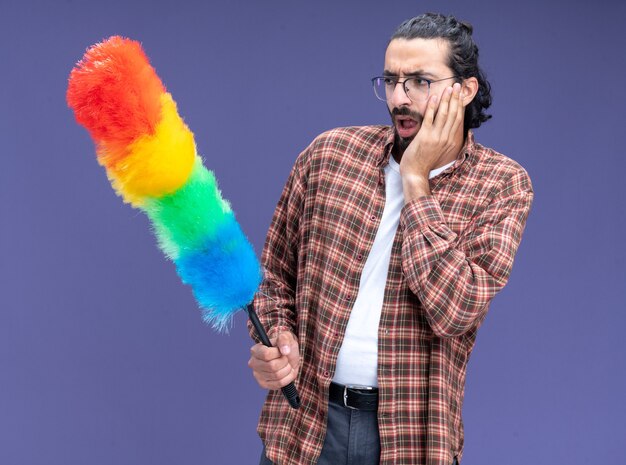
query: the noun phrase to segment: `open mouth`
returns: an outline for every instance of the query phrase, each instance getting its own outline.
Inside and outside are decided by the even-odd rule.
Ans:
[[[408,117],[404,116],[396,116],[395,120],[396,122],[396,129],[401,137],[405,138],[413,136],[416,132],[418,125],[417,121]]]

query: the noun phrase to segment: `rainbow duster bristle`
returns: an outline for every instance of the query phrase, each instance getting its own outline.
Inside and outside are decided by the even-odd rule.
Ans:
[[[252,246],[243,233],[228,202],[222,198],[214,174],[205,168],[197,153],[193,135],[178,113],[176,104],[155,72],[138,42],[114,36],[88,49],[83,58],[71,72],[67,93],[67,102],[74,112],[77,121],[88,130],[95,143],[98,161],[105,169],[112,186],[125,202],[145,212],[149,217],[159,246],[166,256],[173,261],[183,282],[190,285],[203,313],[203,319],[220,332],[227,329],[234,313],[251,302],[261,280],[260,267]]]

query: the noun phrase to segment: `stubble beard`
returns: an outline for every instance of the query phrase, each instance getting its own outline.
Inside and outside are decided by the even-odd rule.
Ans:
[[[404,138],[400,136],[397,132],[394,126],[394,138],[393,153],[398,157],[396,158],[401,159],[403,154],[414,138],[415,136],[408,138]]]

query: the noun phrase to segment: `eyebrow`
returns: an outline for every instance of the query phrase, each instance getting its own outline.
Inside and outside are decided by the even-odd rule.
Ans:
[[[417,77],[432,78],[436,78],[436,76],[431,73],[425,71],[420,69],[407,73],[404,73],[405,76],[410,77]],[[398,75],[388,70],[384,70],[383,75],[384,76],[398,76]]]

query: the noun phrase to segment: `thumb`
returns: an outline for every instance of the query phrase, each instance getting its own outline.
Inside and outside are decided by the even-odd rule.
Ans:
[[[278,336],[276,345],[279,349],[282,355],[290,355],[293,348],[295,342],[295,338],[292,333],[288,332],[281,332]]]

